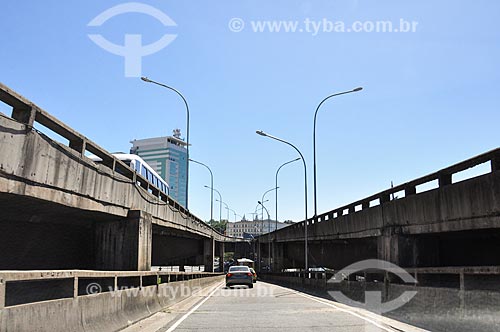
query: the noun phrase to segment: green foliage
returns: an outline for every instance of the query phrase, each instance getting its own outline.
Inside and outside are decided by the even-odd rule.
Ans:
[[[225,233],[228,221],[226,220],[216,221],[218,220],[212,220],[209,224],[219,232],[223,234]]]

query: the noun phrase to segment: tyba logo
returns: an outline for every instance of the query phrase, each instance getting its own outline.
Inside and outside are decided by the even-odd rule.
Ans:
[[[417,293],[417,291],[405,291],[398,297],[390,301],[382,302],[382,292],[378,291],[365,291],[365,302],[354,301],[345,295],[340,291],[329,291],[328,293],[338,302],[348,305],[362,308],[381,314],[394,310],[401,307],[410,301]],[[338,284],[349,278],[350,275],[360,271],[376,271],[385,273],[388,272],[393,274],[400,278],[404,283],[415,284],[417,283],[416,279],[403,269],[396,265],[385,261],[373,259],[369,259],[352,264],[337,272],[328,282],[329,283]]]
[[[89,38],[100,47],[109,52],[116,55],[123,56],[125,61],[125,77],[140,77],[142,70],[142,57],[153,54],[163,49],[176,39],[177,35],[173,34],[165,34],[160,39],[153,43],[146,45],[142,45],[142,34],[125,34],[124,39],[124,45],[118,45],[111,42],[99,34],[88,34]],[[163,12],[152,6],[140,3],[131,2],[121,4],[108,9],[103,12],[93,19],[88,25],[92,27],[100,26],[110,19],[116,16],[128,13],[139,13],[148,15],[156,19],[165,26],[176,26],[175,22]]]

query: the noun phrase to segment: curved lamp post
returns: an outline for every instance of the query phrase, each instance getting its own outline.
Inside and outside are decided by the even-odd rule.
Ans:
[[[237,216],[239,216],[236,212],[235,210],[228,208],[228,211],[229,209],[232,213],[233,212],[234,216],[234,220],[236,223]]]
[[[296,159],[289,161],[283,164],[277,169],[275,177],[275,187],[278,188],[278,174],[282,167],[286,165],[294,162],[300,160],[300,158],[296,158]],[[275,230],[277,230],[278,226],[278,190],[276,190],[275,195],[275,213],[276,217],[275,226]]]
[[[210,168],[205,164],[195,160],[191,159],[188,160],[190,161],[203,166],[207,168],[209,170],[211,178],[211,187],[210,185],[211,193],[211,197],[210,214],[210,223],[214,222],[213,221],[213,182],[213,174]]]
[[[270,236],[271,232],[271,227],[270,215],[268,209],[264,206],[263,202],[259,201],[257,202],[263,207],[261,208],[265,209],[268,217],[268,257],[268,272],[270,272],[271,266],[271,240]],[[272,190],[276,189],[277,190],[279,188],[275,188]]]
[[[229,223],[229,209],[230,211],[228,204],[224,202],[221,203],[224,204],[227,211],[227,220]],[[220,200],[215,200],[218,201]]]
[[[278,189],[277,185],[276,187],[273,188],[268,190],[263,194],[260,202],[258,203],[264,208],[263,202],[264,204],[267,200],[265,201],[264,199],[266,195],[266,194],[270,192]],[[263,209],[262,210],[262,215],[261,213],[262,219],[263,220],[264,220]],[[270,218],[269,214],[268,215]],[[266,210],[267,212],[267,209]]]
[[[185,208],[188,210],[188,194],[189,172],[189,136],[190,130],[189,107],[187,101],[183,95],[177,90],[174,88],[169,86],[152,80],[146,77],[141,77],[141,80],[148,83],[152,83],[163,87],[173,91],[181,97],[184,103],[186,108],[187,118],[187,124],[186,128],[187,132],[186,137],[186,144],[187,144],[186,148],[187,152],[186,163],[186,189],[185,204],[186,204]]]
[[[256,131],[256,133],[262,136],[268,137],[270,138],[286,144],[290,146],[296,150],[300,156],[302,160],[304,169],[304,211],[305,215],[304,226],[304,236],[305,248],[304,252],[305,258],[305,271],[309,270],[308,269],[308,236],[307,229],[308,219],[307,212],[308,214],[307,207],[307,168],[305,160],[302,154],[298,148],[292,144],[284,140],[266,133],[261,130]]]
[[[223,220],[221,219],[222,211],[222,197],[219,191],[212,187],[210,187],[205,185],[204,187],[212,190],[216,192],[219,196],[220,206],[219,217],[219,221]]]
[[[313,135],[313,176],[314,198],[314,218],[316,221],[317,215],[317,189],[316,172],[317,174],[316,165],[316,122],[317,114],[320,108],[324,102],[333,97],[360,91],[364,88],[360,87],[355,88],[355,89],[338,93],[332,94],[323,99],[318,105],[314,114]]]

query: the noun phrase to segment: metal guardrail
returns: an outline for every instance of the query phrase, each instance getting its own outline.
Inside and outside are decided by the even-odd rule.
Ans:
[[[195,222],[205,229],[216,232],[223,236],[223,235],[190,212],[176,201],[164,193],[157,187],[150,183],[142,175],[135,172],[123,162],[115,157],[110,153],[92,141],[71,128],[36,105],[1,83],[0,84],[0,100],[13,108],[12,115],[13,119],[24,124],[30,129],[34,129],[34,124],[38,123],[62,137],[68,140],[68,146],[78,154],[81,158],[85,158],[85,152],[87,151],[102,159],[102,164],[109,168],[114,172],[119,171],[120,174],[131,180],[131,183],[137,184],[144,189],[149,194],[160,200],[183,215]]]
[[[427,175],[383,191],[341,207],[337,208],[325,213],[318,215],[315,221],[314,217],[307,220],[309,226],[317,222],[331,221],[345,215],[350,214],[365,210],[391,201],[391,196],[404,191],[404,198],[419,194],[417,191],[417,186],[424,185],[433,181],[438,181],[438,189],[453,184],[452,177],[455,174],[473,167],[489,162],[491,163],[490,173],[500,171],[500,148],[498,148],[479,155]],[[273,232],[287,231],[290,227],[295,228],[302,228],[306,225],[304,220],[291,226]],[[371,203],[379,203],[375,205]]]

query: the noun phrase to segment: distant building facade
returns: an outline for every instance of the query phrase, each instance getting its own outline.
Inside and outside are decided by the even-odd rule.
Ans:
[[[251,238],[255,236],[268,233],[276,230],[276,221],[267,219],[261,220],[256,219],[254,220],[247,220],[243,219],[243,220],[236,222],[228,222],[226,228],[226,235],[236,237],[247,238]],[[291,225],[283,222],[277,222],[277,229],[281,229],[285,227]]]
[[[187,158],[187,145],[185,141],[181,139],[180,130],[175,129],[173,136],[160,137],[135,140],[131,141],[132,145],[130,152],[139,156],[143,159],[168,183],[169,187],[170,196],[183,206],[186,206],[187,198],[187,190],[186,186],[187,170],[186,164]]]

